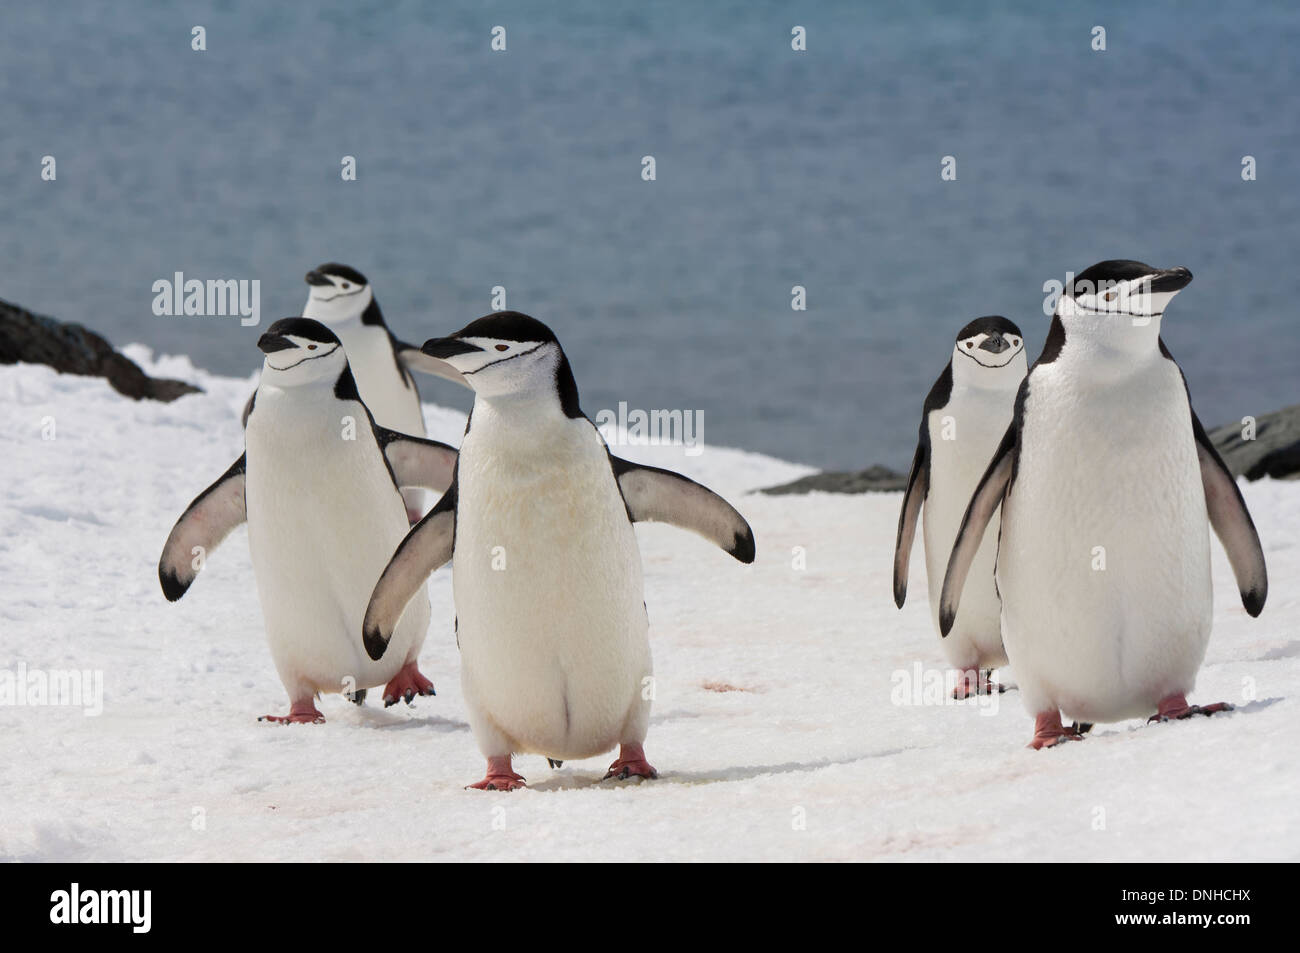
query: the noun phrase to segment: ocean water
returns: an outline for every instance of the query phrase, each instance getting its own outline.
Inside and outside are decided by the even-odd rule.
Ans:
[[[301,309],[306,269],[325,260],[346,261],[368,274],[394,331],[418,343],[490,311],[492,287],[505,286],[508,305],[552,324],[571,358],[588,414],[619,406],[703,411],[705,444],[739,446],[825,467],[907,466],[923,397],[947,358],[954,332],[974,316],[1000,312],[1021,324],[1034,355],[1045,337],[1044,284],[1112,256],[1188,266],[1197,277],[1166,315],[1164,337],[1186,372],[1199,414],[1208,426],[1299,400],[1300,334],[1293,304],[1300,234],[1300,7],[1290,3],[1017,4],[719,3],[522,3],[103,4],[5,2],[0,22],[0,297],[98,330],[119,345],[138,341],[224,373],[246,373],[258,364],[257,334],[234,318],[154,316],[152,282],[173,276],[260,280],[262,325]],[[468,395],[430,381],[425,397],[464,408]],[[342,156],[357,157],[357,181],[340,179]],[[793,25],[807,28],[807,51],[790,50]],[[489,49],[494,25],[506,27],[506,52]],[[791,310],[792,286],[806,287],[807,311]],[[191,50],[193,25],[205,26],[207,51]],[[957,179],[941,181],[942,157],[956,157]],[[1091,50],[1093,26],[1106,28],[1106,51]],[[56,158],[57,180],[41,180],[44,155]],[[656,157],[656,181],[642,181],[644,155]],[[1256,157],[1257,180],[1241,180],[1245,155]]]

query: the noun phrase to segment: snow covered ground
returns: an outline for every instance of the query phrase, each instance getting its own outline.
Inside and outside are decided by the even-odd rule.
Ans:
[[[184,360],[129,352],[152,373],[195,380],[207,392],[166,405],[122,399],[103,380],[58,375],[43,366],[0,366],[0,673],[76,669],[103,673],[102,715],[73,707],[0,704],[0,860],[1161,860],[1300,859],[1300,766],[1291,737],[1300,672],[1300,483],[1268,482],[1243,486],[1268,556],[1272,592],[1260,620],[1242,610],[1222,550],[1214,543],[1215,631],[1193,701],[1233,701],[1232,715],[1150,727],[1136,722],[1098,727],[1084,743],[1039,753],[1024,748],[1033,724],[1013,692],[990,704],[897,704],[917,665],[940,672],[941,655],[926,609],[919,544],[912,569],[913,597],[901,613],[891,603],[889,575],[899,495],[764,497],[744,491],[797,478],[809,469],[753,454],[710,447],[694,458],[675,448],[617,448],[620,455],[681,470],[729,496],[751,521],[759,544],[757,564],[745,568],[695,536],[662,526],[640,526],[658,691],[646,750],[662,778],[641,784],[599,781],[612,755],[551,770],[540,756],[516,759],[532,789],[506,795],[462,790],[483,773],[460,696],[449,570],[430,581],[434,622],[420,662],[439,692],[410,708],[354,707],[335,695],[322,699],[325,726],[271,726],[255,718],[288,708],[264,641],[244,530],[232,534],[180,604],[164,601],[155,574],[160,548],[176,516],[242,451],[238,414],[252,383],[198,373]],[[457,444],[464,418],[430,405],[431,435]]]

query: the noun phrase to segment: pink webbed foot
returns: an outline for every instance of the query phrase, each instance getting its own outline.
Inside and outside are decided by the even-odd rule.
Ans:
[[[1149,718],[1148,723],[1164,722],[1189,718],[1195,715],[1201,715],[1210,716],[1216,713],[1234,710],[1230,703],[1217,703],[1205,706],[1189,705],[1184,695],[1180,693],[1166,697],[1159,702],[1157,713]]]
[[[1037,750],[1054,747],[1063,742],[1083,740],[1083,734],[1072,727],[1067,729],[1061,722],[1059,711],[1055,710],[1051,710],[1038,713],[1035,720],[1035,734],[1028,747]]]
[[[526,787],[526,779],[512,770],[511,757],[507,755],[503,757],[492,757],[488,759],[486,775],[483,780],[466,786],[466,790],[505,791],[511,791]]]
[[[992,669],[981,671],[977,669],[968,669],[958,672],[958,678],[952,697],[957,700],[963,700],[976,695],[999,694],[1007,691],[1006,686],[992,681]]]
[[[619,757],[610,767],[603,780],[613,779],[620,780],[625,780],[631,777],[641,777],[653,779],[658,777],[657,771],[646,759],[642,745],[638,743],[621,744]]]
[[[288,715],[265,715],[260,717],[258,721],[280,724],[325,724],[325,716],[315,707],[313,698],[295,701],[291,705],[291,709]]]
[[[385,687],[383,697],[385,707],[390,707],[402,699],[409,705],[416,696],[432,696],[436,694],[433,683],[419,672],[416,662],[412,661],[406,664]]]

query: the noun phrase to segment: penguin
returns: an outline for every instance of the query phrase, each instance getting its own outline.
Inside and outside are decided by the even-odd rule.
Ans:
[[[359,703],[366,688],[385,685],[385,705],[434,693],[433,684],[418,671],[417,660],[429,624],[428,596],[422,592],[396,626],[394,651],[383,662],[369,658],[357,634],[374,582],[409,527],[399,487],[420,486],[442,493],[451,484],[457,451],[445,444],[404,434],[377,425],[363,401],[340,339],[320,322],[299,317],[276,321],[257,342],[266,358],[245,431],[246,452],[187,508],[168,536],[157,571],[165,598],[174,603],[186,593],[202,565],[234,527],[246,521],[253,567],[272,658],[292,704],[288,716],[267,715],[264,720],[283,723],[323,723],[313,700],[321,693],[343,692]]]
[[[644,752],[650,706],[652,670],[641,562],[632,523],[646,520],[667,522],[700,534],[744,564],[755,560],[755,539],[747,522],[729,503],[701,485],[673,471],[639,465],[613,455],[580,405],[577,385],[564,351],[550,327],[526,315],[508,310],[483,317],[450,336],[426,341],[424,353],[454,364],[476,393],[451,488],[401,543],[377,582],[365,615],[363,639],[372,659],[382,659],[407,602],[433,570],[451,561],[463,692],[473,734],[487,762],[486,776],[470,788],[507,791],[526,785],[511,763],[515,754],[536,753],[558,762],[596,756],[617,746],[620,751],[604,778],[657,777]]]
[[[306,273],[309,295],[302,312],[303,317],[321,322],[333,331],[342,343],[360,393],[374,419],[385,428],[420,437],[427,436],[418,390],[410,368],[466,385],[462,377],[446,363],[426,356],[416,347],[400,340],[388,329],[368,279],[353,267],[337,263],[325,263]],[[410,522],[418,520],[425,510],[425,492],[415,488],[404,488],[403,493]],[[251,399],[244,412],[245,422],[251,409]]]
[[[1080,726],[1143,717],[1159,722],[1230,710],[1226,703],[1198,706],[1187,703],[1210,636],[1212,612],[1210,526],[1224,545],[1247,613],[1258,617],[1267,597],[1267,573],[1260,539],[1241,494],[1193,409],[1185,377],[1161,337],[1162,317],[1171,300],[1193,279],[1187,268],[1160,269],[1133,260],[1109,260],[1087,268],[1059,298],[1044,349],[1019,388],[1012,421],[970,499],[948,563],[940,600],[940,632],[952,632],[964,586],[994,511],[1002,505],[996,572],[1004,642],[1028,711],[1036,718],[1031,748],[1045,748],[1082,737]],[[1061,723],[1062,711],[1076,722],[1070,730]]]
[[[923,510],[923,533],[931,613],[936,632],[939,628],[940,591],[949,556],[966,507],[988,461],[1011,422],[1016,394],[1027,370],[1023,336],[1017,325],[1000,315],[975,318],[958,332],[950,359],[924,401],[917,444],[900,511],[893,568],[893,588],[896,605],[901,609],[906,599],[910,557],[918,515]],[[1000,628],[1001,607],[994,580],[995,539],[990,534],[979,547],[963,597],[962,611],[952,631],[941,642],[947,661],[957,670],[954,698],[1006,690],[991,680],[991,670],[1007,664]]]

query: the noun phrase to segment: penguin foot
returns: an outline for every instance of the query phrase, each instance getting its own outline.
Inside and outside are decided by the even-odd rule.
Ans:
[[[289,715],[262,715],[258,720],[262,722],[281,724],[325,724],[324,715],[315,707],[313,699],[309,699],[302,701],[296,701],[292,703]]]
[[[1196,715],[1210,716],[1217,713],[1234,710],[1232,705],[1228,703],[1217,703],[1205,706],[1188,705],[1185,696],[1180,693],[1168,697],[1160,701],[1157,713],[1148,719],[1148,723],[1155,723],[1186,719]]]
[[[1055,710],[1038,713],[1035,719],[1035,735],[1027,747],[1036,750],[1054,747],[1066,741],[1083,741],[1083,734],[1074,727],[1066,728],[1061,721],[1059,711]]]
[[[465,787],[468,790],[503,791],[511,791],[526,787],[526,779],[512,770],[511,755],[500,757],[489,757],[485,779]]]
[[[978,695],[1002,694],[1008,691],[1007,686],[992,681],[992,669],[988,670],[982,673],[976,668],[958,672],[958,680],[953,692],[952,697],[957,700],[963,700]]]
[[[385,687],[383,697],[384,707],[390,707],[400,700],[404,700],[409,705],[416,696],[436,696],[433,683],[420,673],[416,662],[412,661],[406,664]]]
[[[610,767],[607,773],[602,780],[626,780],[632,777],[643,777],[653,779],[658,777],[656,769],[646,761],[642,745],[638,743],[625,743],[620,745],[620,756]]]

